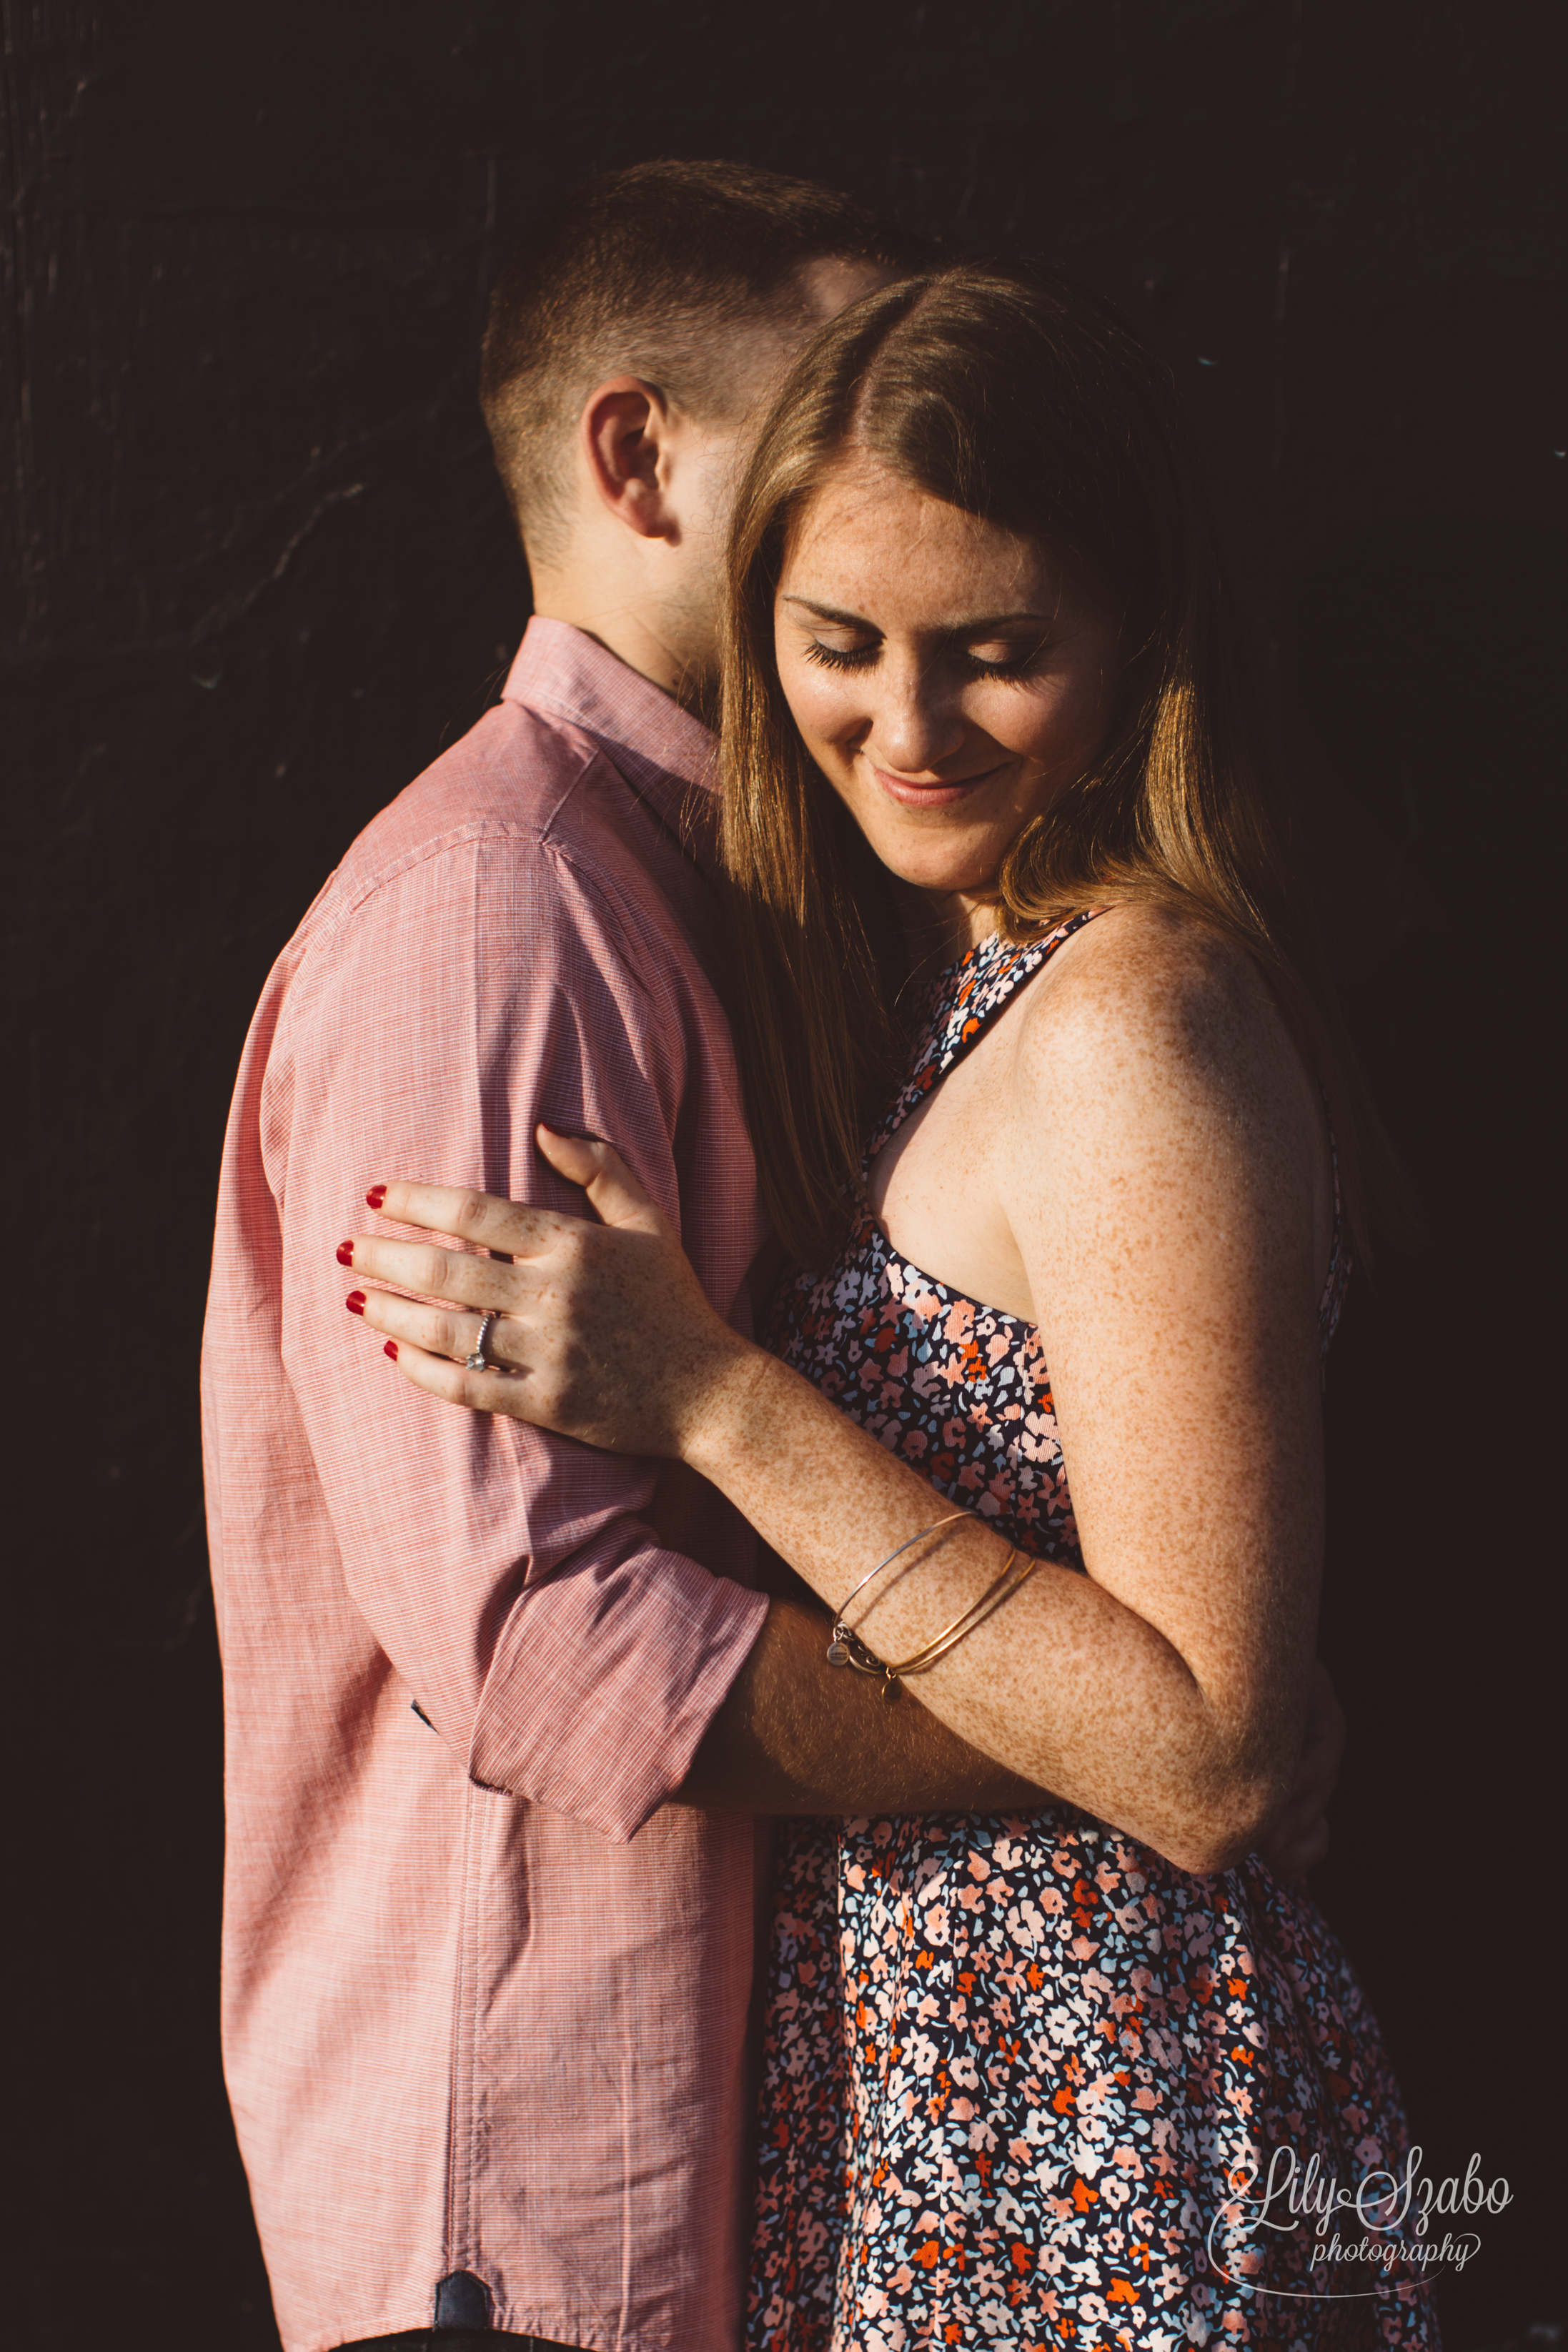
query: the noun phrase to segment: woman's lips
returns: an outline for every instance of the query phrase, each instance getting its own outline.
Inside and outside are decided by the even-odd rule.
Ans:
[[[921,782],[904,779],[872,765],[871,772],[879,787],[891,798],[905,806],[921,808],[940,807],[953,804],[1000,772],[999,765],[963,778]]]

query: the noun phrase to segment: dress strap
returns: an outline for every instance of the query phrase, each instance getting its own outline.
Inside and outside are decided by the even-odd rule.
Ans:
[[[988,1024],[1004,1010],[1018,989],[1082,928],[1108,908],[1097,908],[1078,912],[1040,939],[1021,942],[1006,940],[1000,932],[992,934],[931,982],[915,1019],[916,1048],[909,1075],[869,1140],[865,1155],[868,1165],[922,1100],[978,1041]]]

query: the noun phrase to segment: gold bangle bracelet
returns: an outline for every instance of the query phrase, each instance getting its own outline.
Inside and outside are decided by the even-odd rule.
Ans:
[[[834,1627],[833,1643],[828,1654],[831,1663],[881,1678],[883,1703],[890,1704],[897,1700],[904,1677],[929,1670],[1017,1591],[1038,1568],[1039,1558],[1027,1556],[1019,1573],[1014,1570],[1020,1555],[1014,1546],[1000,1574],[989,1588],[942,1633],[904,1661],[894,1663],[879,1659],[856,1633],[840,1621]]]
[[[926,1537],[959,1520],[971,1517],[972,1514],[961,1509],[950,1514],[921,1530],[904,1541],[859,1580],[837,1612],[837,1621],[841,1622],[847,1618],[848,1609],[858,1596],[874,1579]]]

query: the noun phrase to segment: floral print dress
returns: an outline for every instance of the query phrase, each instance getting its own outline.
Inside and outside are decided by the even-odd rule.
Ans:
[[[1429,2299],[1405,2265],[1350,2270],[1288,2188],[1333,2179],[1342,2196],[1405,2157],[1406,2126],[1374,2021],[1335,1939],[1303,1893],[1279,1885],[1256,1857],[1219,1875],[1194,1876],[1073,1807],[1013,1814],[785,1823],[775,1883],[749,2332],[751,2352],[900,2352],[928,2347],[1019,2347],[1019,2352],[1185,2352],[1189,2347],[1436,2347]],[[847,1412],[1021,1549],[1082,1569],[1038,1328],[931,1280],[891,1248],[865,1199],[857,1228],[829,1271],[798,1276],[779,1297],[771,1343]],[[907,1083],[867,1148],[866,1164],[1041,966],[1092,914],[1023,946],[993,936],[932,984]],[[1331,1338],[1347,1275],[1336,1210],[1335,1250],[1320,1311],[1322,1346]]]

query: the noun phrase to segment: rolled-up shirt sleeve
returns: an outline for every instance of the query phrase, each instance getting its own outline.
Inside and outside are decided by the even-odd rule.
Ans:
[[[278,1219],[284,1365],[327,1504],[349,1595],[426,1718],[477,1781],[564,1812],[614,1839],[627,1839],[674,1790],[762,1627],[768,1601],[750,1586],[752,1538],[726,1504],[682,1465],[610,1454],[522,1424],[445,1405],[402,1379],[343,1299],[353,1282],[333,1264],[336,1244],[369,1223],[366,1188],[401,1176],[468,1186],[585,1214],[585,1202],[537,1154],[535,1125],[610,1139],[685,1238],[716,1310],[743,1322],[746,1263],[756,1238],[714,1198],[691,1199],[717,1182],[710,1150],[699,1160],[688,1147],[694,1122],[721,1116],[739,1126],[731,1078],[705,1049],[692,971],[670,938],[639,937],[612,892],[529,831],[463,827],[342,902],[313,933],[279,1004],[258,1106],[267,1195],[253,1210]]]

